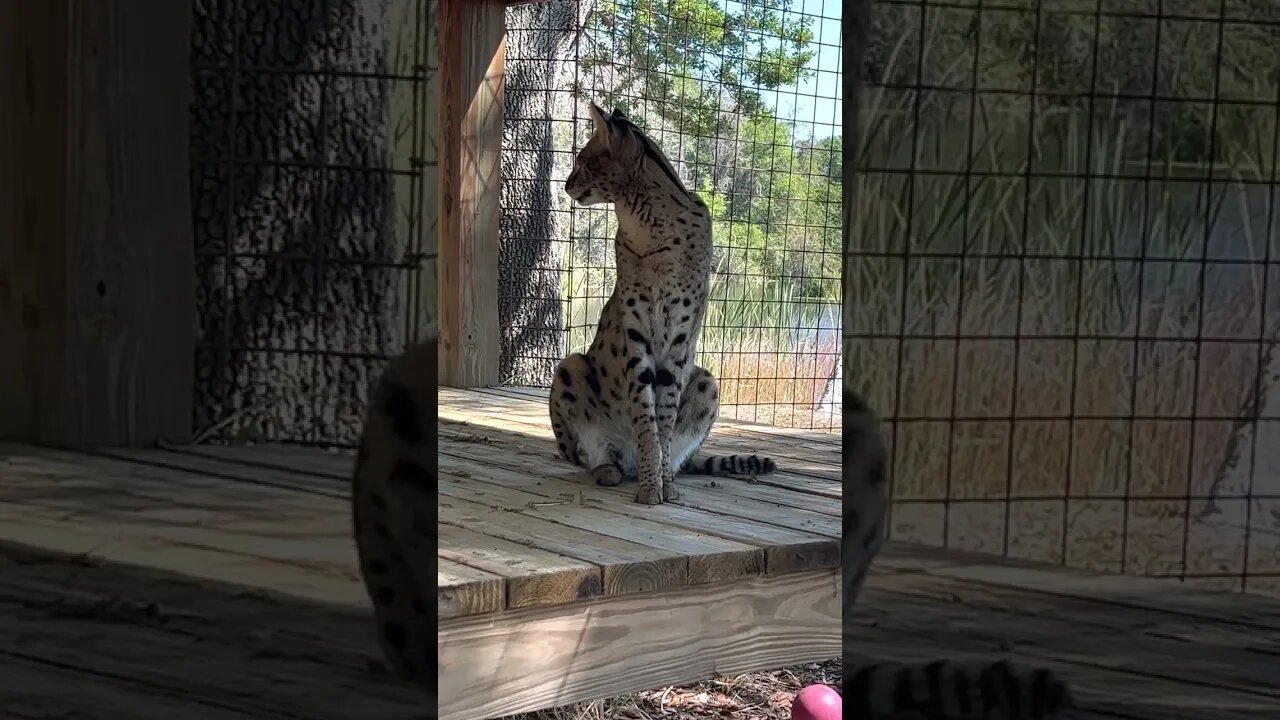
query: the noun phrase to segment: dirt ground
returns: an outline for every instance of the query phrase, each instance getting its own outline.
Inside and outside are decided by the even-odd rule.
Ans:
[[[509,720],[709,720],[789,720],[792,700],[799,689],[812,684],[826,684],[841,690],[840,659],[836,658],[824,662],[783,668],[778,670],[752,673],[684,686],[662,688],[596,701],[510,716]]]

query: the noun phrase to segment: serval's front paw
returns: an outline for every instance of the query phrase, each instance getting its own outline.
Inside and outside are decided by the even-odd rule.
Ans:
[[[606,465],[592,469],[591,474],[595,481],[598,485],[610,487],[619,485],[622,481],[623,477],[620,471],[616,466]]]
[[[656,485],[650,486],[642,486],[637,491],[635,501],[640,504],[645,504],[651,506],[663,503],[662,492],[660,486]]]
[[[664,501],[668,502],[678,500],[680,496],[680,493],[673,479],[662,484],[662,496]]]

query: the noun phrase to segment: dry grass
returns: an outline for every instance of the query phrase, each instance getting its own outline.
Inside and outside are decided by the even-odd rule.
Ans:
[[[721,417],[785,427],[838,432],[843,424],[839,408],[821,408],[822,395],[836,370],[839,349],[836,340],[813,349],[779,350],[762,337],[743,342],[730,351],[703,347],[704,360],[708,368],[718,379],[721,391]]]
[[[1240,589],[1243,574],[1276,572],[1280,501],[1245,498],[1251,483],[1250,448],[1241,439],[1259,371],[1260,348],[1252,342],[1196,341],[1187,323],[1197,319],[1171,295],[1144,297],[1142,317],[1136,316],[1137,301],[1111,304],[1107,294],[1085,294],[1074,300],[1081,281],[1078,266],[1065,262],[1033,269],[1039,290],[1024,296],[1021,327],[1002,327],[1016,273],[977,268],[966,297],[965,316],[956,319],[952,305],[939,302],[921,322],[940,329],[932,339],[854,342],[847,351],[860,383],[876,407],[895,408],[902,421],[886,423],[895,450],[895,538],[1114,572],[1211,577],[1205,583],[1221,589]],[[1216,306],[1203,308],[1203,333],[1223,338],[1256,338],[1266,299],[1246,277]],[[1170,340],[1082,340],[1037,338],[1077,333],[1159,336]],[[1019,339],[945,339],[946,332],[1019,335]],[[949,294],[961,278],[933,280],[932,293]],[[1132,279],[1117,284],[1120,293],[1139,293]]]
[[[811,684],[828,684],[840,690],[840,663],[838,658],[823,662],[743,675],[684,686],[669,687],[625,695],[618,697],[511,716],[510,720],[706,720],[789,720],[792,699],[800,689]]]

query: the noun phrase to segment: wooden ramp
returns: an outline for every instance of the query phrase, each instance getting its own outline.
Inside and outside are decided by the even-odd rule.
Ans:
[[[424,695],[385,676],[350,539],[349,454],[276,447],[66,451],[0,444],[0,717],[284,719],[412,718],[422,715]],[[773,453],[786,471],[757,482],[687,477],[681,503],[650,509],[630,502],[631,487],[597,489],[554,456],[540,395],[507,389],[441,394],[440,593],[443,718],[476,718],[838,654],[834,540],[839,498],[838,438],[727,423],[714,434],[716,447]],[[1096,575],[892,545],[873,574],[853,627],[858,660],[1009,656],[1058,668],[1076,685],[1088,717],[1163,720],[1280,718],[1280,601],[1191,590],[1167,581]]]

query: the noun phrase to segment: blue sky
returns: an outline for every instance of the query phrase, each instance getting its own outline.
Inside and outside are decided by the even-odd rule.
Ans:
[[[796,138],[804,138],[812,135],[817,138],[841,134],[842,89],[840,33],[841,0],[797,0],[794,10],[814,17],[810,28],[814,34],[814,42],[811,48],[816,54],[809,67],[814,72],[797,86],[785,87],[775,92],[762,92],[765,101],[776,109],[777,117],[793,121],[797,127]],[[739,10],[743,4],[735,0],[726,0],[726,9]]]

